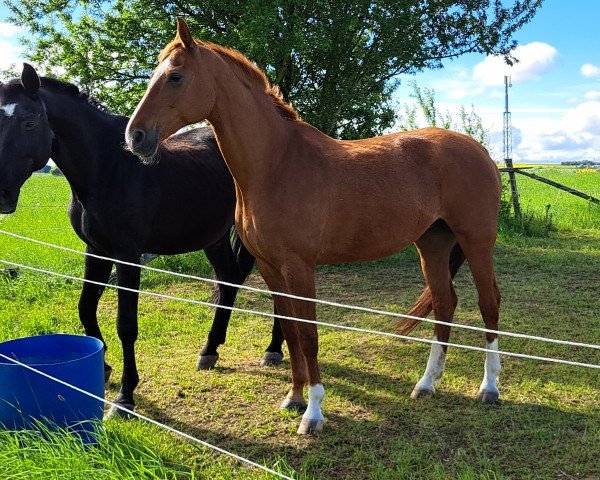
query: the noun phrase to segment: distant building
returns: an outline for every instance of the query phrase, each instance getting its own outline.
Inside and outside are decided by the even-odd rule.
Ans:
[[[578,161],[565,161],[561,162],[561,165],[570,166],[592,167],[596,167],[596,168],[600,167],[600,162],[598,162],[590,160],[582,160]]]

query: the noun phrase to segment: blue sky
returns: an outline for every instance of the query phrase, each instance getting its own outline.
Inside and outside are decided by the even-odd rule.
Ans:
[[[598,24],[600,17],[600,0],[546,0],[534,19],[515,35],[520,46],[514,55],[522,61],[508,72],[500,59],[486,58],[482,55],[470,55],[446,62],[443,70],[429,71],[402,79],[407,80],[415,79],[420,86],[434,89],[439,110],[454,112],[462,105],[469,108],[472,104],[492,133],[492,153],[497,160],[502,158],[502,131],[504,103],[503,75],[511,74],[513,86],[509,91],[513,128],[513,159],[524,162],[559,162],[565,160],[594,159],[600,162],[600,31]],[[407,101],[410,90],[406,83],[396,94],[400,102]]]
[[[502,113],[504,108],[503,87],[503,74],[511,73],[513,86],[510,90],[510,103],[513,125],[513,159],[524,162],[559,162],[565,160],[594,159],[600,162],[600,31],[598,27],[600,16],[600,0],[546,0],[538,14],[516,36],[520,46],[513,54],[521,60],[509,73],[501,60],[481,55],[468,55],[445,63],[445,68],[402,78],[403,84],[396,93],[398,103],[410,102],[408,81],[414,78],[420,86],[434,89],[439,110],[454,112],[462,105],[469,108],[472,104],[492,134],[492,155],[501,160]],[[6,7],[0,5],[0,68],[24,58],[18,47],[19,31],[4,22],[8,13]]]

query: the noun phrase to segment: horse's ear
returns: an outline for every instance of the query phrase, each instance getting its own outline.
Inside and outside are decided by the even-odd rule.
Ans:
[[[40,79],[35,69],[28,63],[24,63],[22,72],[21,77],[21,83],[28,94],[32,96],[35,96],[39,90],[41,84]]]
[[[184,48],[192,49],[196,45],[193,37],[189,29],[189,27],[183,18],[177,16],[177,28],[176,39],[179,39]]]

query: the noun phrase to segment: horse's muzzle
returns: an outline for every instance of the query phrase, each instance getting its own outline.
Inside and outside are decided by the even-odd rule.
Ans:
[[[158,135],[156,131],[151,135],[147,134],[143,129],[135,129],[135,130],[127,132],[126,141],[129,148],[132,152],[143,159],[155,156],[159,142],[158,139]]]

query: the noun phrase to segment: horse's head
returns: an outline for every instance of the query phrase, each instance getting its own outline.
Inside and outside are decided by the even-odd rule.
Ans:
[[[24,64],[21,78],[12,80],[5,84],[0,83],[0,213],[13,213],[16,208],[21,186],[30,177],[32,173],[44,167],[51,155],[53,133],[49,125],[44,105],[39,94],[40,80],[34,68],[28,64]]]
[[[215,102],[214,79],[211,74],[210,62],[218,60],[216,56],[200,42],[194,40],[185,21],[178,17],[176,37],[163,50],[159,57],[159,64],[152,75],[146,92],[129,121],[126,132],[126,142],[131,151],[144,158],[151,158],[156,152],[160,142],[184,126],[202,121],[208,117]]]

